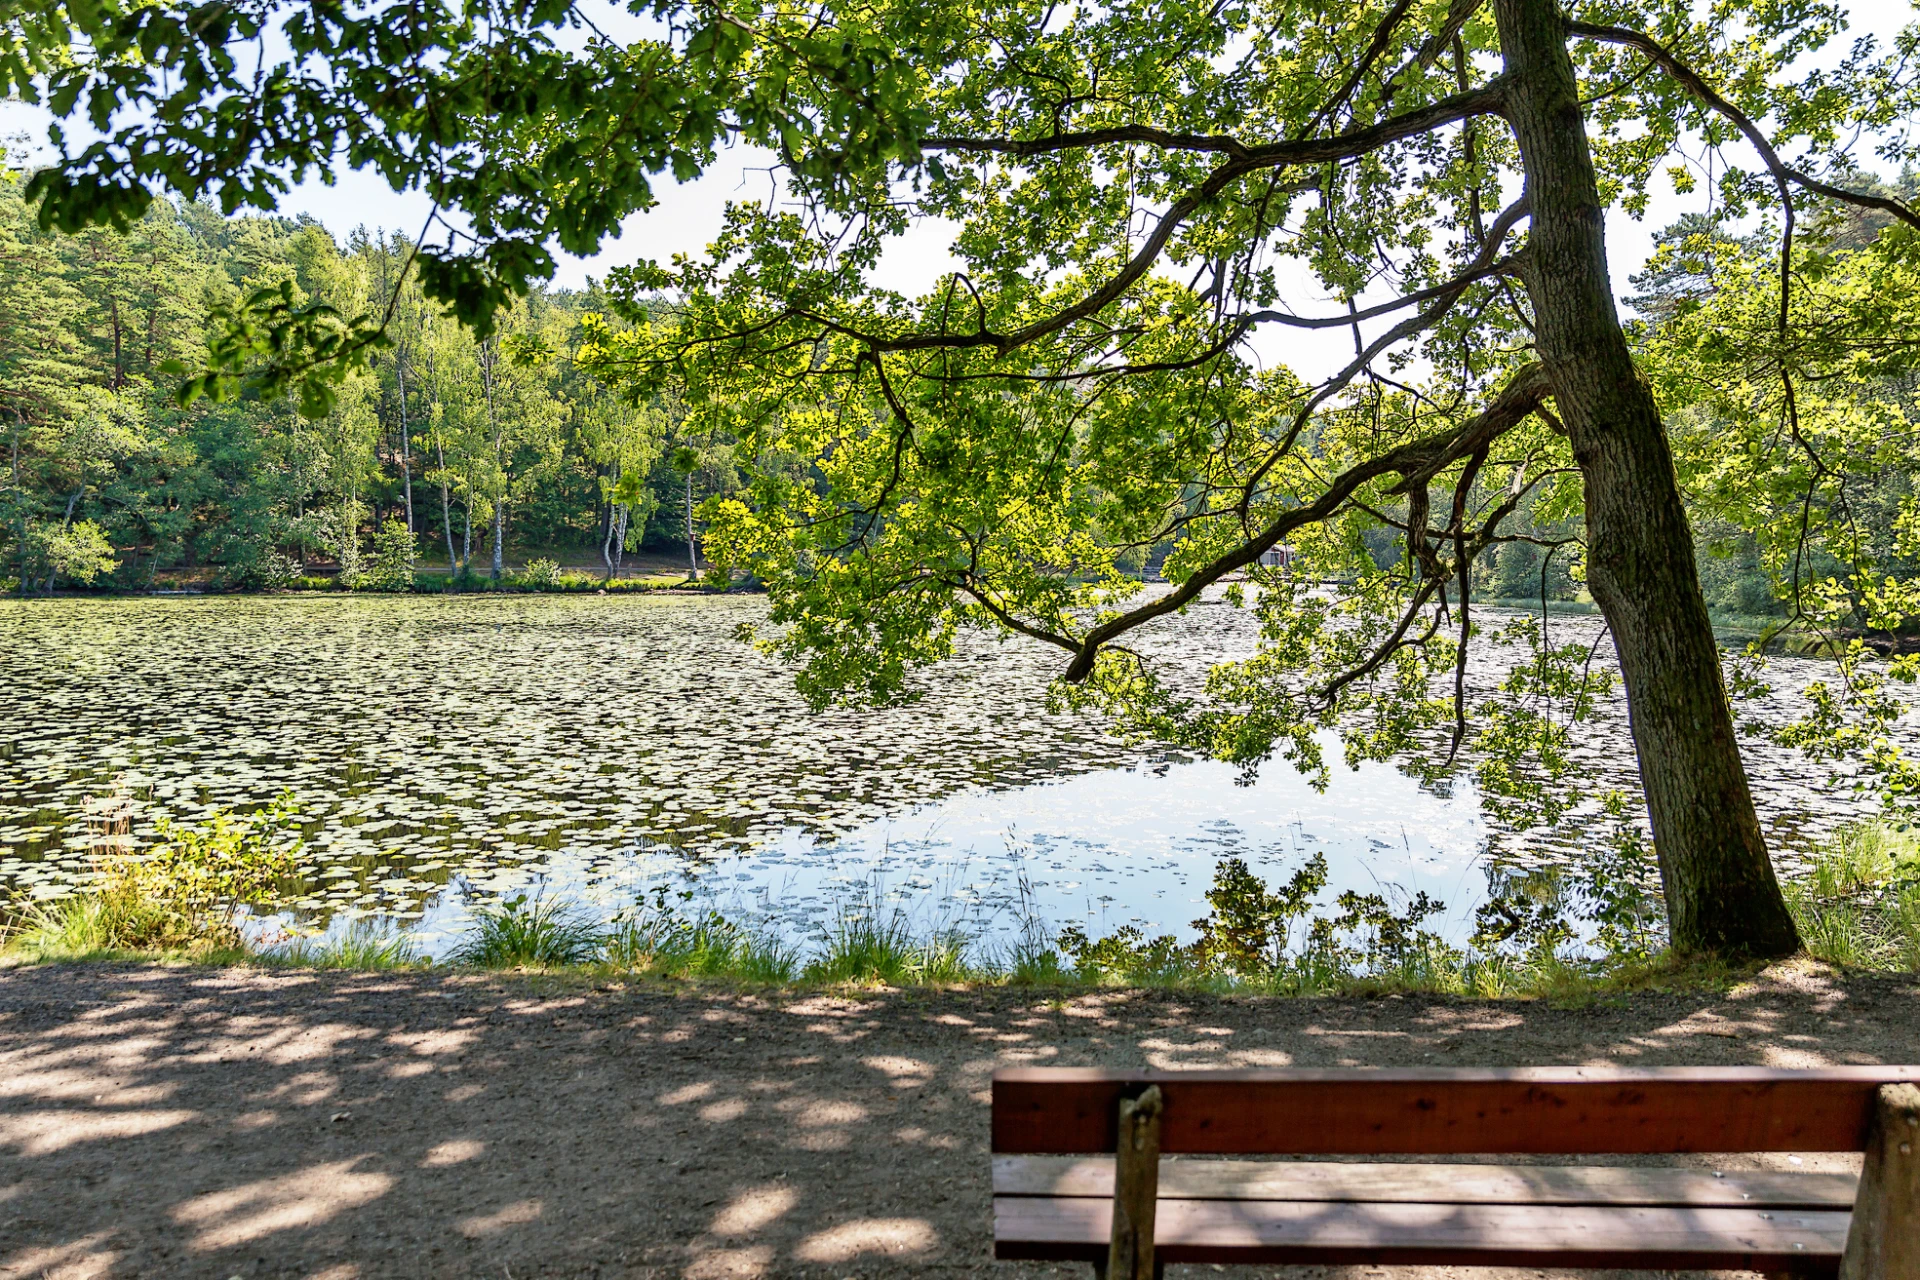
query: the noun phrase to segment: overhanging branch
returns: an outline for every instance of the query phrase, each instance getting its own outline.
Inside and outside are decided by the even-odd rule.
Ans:
[[[1569,20],[1568,32],[1581,37],[1634,48],[1648,56],[1657,66],[1715,112],[1727,119],[1754,147],[1785,199],[1788,182],[1837,201],[1882,211],[1920,230],[1920,213],[1899,200],[1851,191],[1816,179],[1786,164],[1758,125],[1742,111],[1721,95],[1699,74],[1653,37],[1635,29]]]
[[[1551,390],[1543,369],[1536,363],[1523,367],[1484,412],[1453,430],[1409,442],[1349,469],[1335,478],[1316,502],[1281,513],[1257,534],[1198,569],[1173,591],[1089,630],[1064,677],[1069,683],[1081,683],[1091,674],[1100,647],[1128,631],[1184,607],[1227,574],[1250,565],[1295,530],[1331,517],[1362,485],[1386,475],[1399,474],[1406,477],[1435,474],[1451,462],[1484,451],[1492,441],[1531,414]]]

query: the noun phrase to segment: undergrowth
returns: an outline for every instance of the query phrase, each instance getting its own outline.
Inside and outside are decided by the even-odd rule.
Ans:
[[[1581,1002],[1648,988],[1722,986],[1742,971],[1717,961],[1676,957],[1667,951],[1649,847],[1624,819],[1590,853],[1578,876],[1540,869],[1496,874],[1471,941],[1456,946],[1423,927],[1444,905],[1424,896],[1343,893],[1323,905],[1328,866],[1318,855],[1283,884],[1268,885],[1238,858],[1220,862],[1192,943],[1124,927],[1098,939],[1071,925],[1055,934],[1026,914],[1016,943],[995,951],[949,920],[918,922],[875,891],[843,903],[808,955],[770,932],[711,911],[684,914],[661,893],[602,925],[557,900],[519,895],[475,912],[473,927],[445,962],[457,967],[565,971],[640,978],[714,980],[752,985],[875,986],[997,985],[1055,989],[1150,988],[1284,996],[1360,996],[1411,993]],[[95,842],[96,871],[83,893],[12,910],[6,952],[17,961],[151,957],[365,970],[426,967],[407,933],[361,920],[338,935],[247,948],[240,925],[247,905],[265,902],[292,863],[291,806],[285,801],[247,818],[218,813],[203,827],[162,827],[162,841],[138,856],[127,852],[124,820],[107,821]],[[1839,966],[1920,971],[1920,836],[1866,823],[1840,832],[1785,887],[1810,956]]]
[[[59,898],[14,903],[6,912],[8,951],[25,959],[62,959],[156,953],[173,957],[208,958],[244,955],[249,951],[242,922],[246,910],[271,904],[296,876],[300,843],[295,824],[298,809],[284,793],[264,809],[244,815],[216,809],[204,824],[184,824],[161,818],[153,845],[136,851],[131,837],[131,811],[123,797],[111,797],[89,812],[89,870],[78,891]]]
[[[582,964],[595,958],[602,945],[602,935],[595,923],[555,901],[519,895],[477,912],[473,930],[450,958],[455,964],[481,968],[552,967]]]
[[[1787,899],[1809,954],[1836,966],[1920,970],[1920,833],[1873,823],[1847,827],[1819,851],[1804,874],[1787,882]]]

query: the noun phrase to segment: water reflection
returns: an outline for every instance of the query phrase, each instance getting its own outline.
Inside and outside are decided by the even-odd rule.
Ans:
[[[1284,880],[1317,851],[1329,857],[1328,903],[1344,889],[1406,896],[1424,890],[1449,909],[1427,925],[1446,936],[1465,937],[1485,888],[1486,824],[1472,792],[1438,798],[1388,766],[1366,765],[1321,796],[1285,763],[1270,764],[1250,786],[1227,764],[1174,758],[997,792],[970,791],[904,815],[879,819],[828,843],[795,828],[751,853],[691,864],[671,849],[636,849],[616,858],[559,856],[469,881],[467,895],[446,895],[416,928],[424,950],[443,954],[466,928],[473,904],[520,892],[557,894],[608,916],[665,888],[683,911],[720,910],[730,918],[758,923],[804,945],[848,911],[903,912],[920,934],[957,928],[989,951],[1011,947],[1023,930],[1038,924],[1048,937],[1075,922],[1097,937],[1127,923],[1190,941],[1218,860],[1238,856],[1269,881]]]
[[[312,869],[290,911],[306,922],[388,915],[416,924],[429,950],[462,928],[469,903],[543,884],[609,913],[662,885],[802,937],[870,886],[914,910],[1003,938],[1019,918],[1187,934],[1220,856],[1241,856],[1269,879],[1282,879],[1316,850],[1329,855],[1329,898],[1343,889],[1424,891],[1448,904],[1444,931],[1458,939],[1479,897],[1484,861],[1576,858],[1602,787],[1631,783],[1633,760],[1621,707],[1582,732],[1579,750],[1595,777],[1581,812],[1555,832],[1518,834],[1489,825],[1470,792],[1437,796],[1383,765],[1335,772],[1324,796],[1278,761],[1241,787],[1234,769],[1121,744],[1095,720],[1045,711],[1043,694],[1060,658],[1031,644],[975,638],[930,678],[922,702],[881,710],[807,711],[786,671],[732,639],[738,625],[765,617],[758,597],[305,597],[0,601],[0,886],[55,895],[86,869],[86,801],[121,787],[136,803],[138,837],[163,813],[191,820],[218,806],[255,806],[287,787],[304,809]],[[1781,847],[1867,810],[1865,796],[1828,794],[1823,777],[1786,752],[1752,740],[1746,747],[1761,813]],[[1138,639],[1192,673],[1253,647],[1251,618],[1215,601]],[[1773,667],[1783,692],[1757,711],[1777,721],[1794,711],[1790,692],[1824,667],[1790,660]],[[1470,679],[1487,688],[1512,657],[1479,654]],[[1555,643],[1595,635],[1592,619],[1555,618]]]

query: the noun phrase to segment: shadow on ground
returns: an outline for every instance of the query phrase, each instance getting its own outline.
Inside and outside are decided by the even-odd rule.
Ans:
[[[654,987],[592,989],[533,978],[70,966],[0,973],[0,1277],[295,1277],[299,1278],[656,1276],[687,1280],[970,1274],[1029,1280],[1048,1270],[1086,1280],[1087,1270],[990,1261],[987,1080],[997,1064],[1205,1066],[1628,1063],[1749,1063],[1787,1066],[1920,1061],[1920,991],[1911,979],[1847,978],[1791,968],[1731,993],[1653,994],[1585,1009],[1425,1000],[1225,1000],[1147,992],[1060,997],[1010,991],[761,996]],[[1494,1274],[1347,1268],[1341,1276]]]

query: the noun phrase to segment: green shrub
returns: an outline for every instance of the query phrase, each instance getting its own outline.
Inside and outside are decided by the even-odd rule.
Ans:
[[[528,562],[516,578],[520,585],[536,589],[551,589],[560,585],[562,575],[560,567],[556,561],[548,558],[537,558]]]
[[[297,873],[300,841],[293,828],[297,807],[285,792],[261,812],[240,816],[218,809],[204,825],[186,825],[164,817],[157,824],[157,842],[144,852],[128,852],[124,816],[117,820],[117,830],[96,834],[92,874],[79,891],[62,900],[27,907],[28,923],[17,945],[43,953],[77,953],[100,950],[237,950],[245,946],[239,915],[247,907],[273,905]]]
[[[213,577],[212,584],[216,589],[249,591],[256,590],[282,590],[295,586],[299,581],[296,564],[273,546],[256,546],[246,550],[234,562],[219,569]]]
[[[376,531],[372,561],[351,585],[357,589],[387,592],[408,592],[414,588],[414,564],[417,552],[415,537],[401,520],[391,517]]]
[[[552,967],[584,963],[594,958],[601,949],[602,933],[594,923],[557,902],[521,894],[477,912],[473,930],[450,957],[453,963],[483,968]]]

